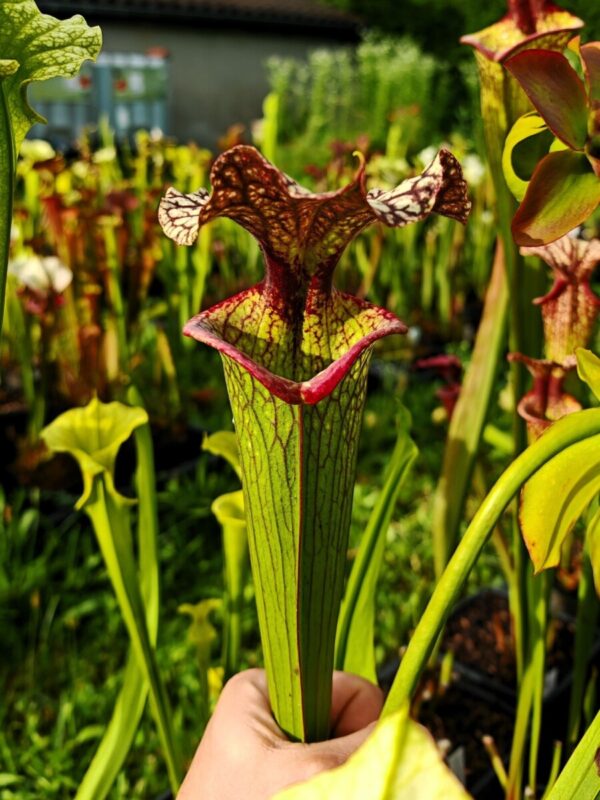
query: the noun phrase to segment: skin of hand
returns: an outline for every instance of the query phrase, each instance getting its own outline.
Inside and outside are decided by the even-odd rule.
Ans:
[[[196,752],[183,784],[176,800],[266,800],[289,785],[307,780],[316,774],[341,765],[363,742],[372,730],[382,708],[383,696],[380,689],[364,679],[348,673],[335,672],[333,678],[331,722],[331,739],[323,742],[308,744],[290,742],[274,720],[269,701],[265,670],[253,669],[238,674],[226,684]]]

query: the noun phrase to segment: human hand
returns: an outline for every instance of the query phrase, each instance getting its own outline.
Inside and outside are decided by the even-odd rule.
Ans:
[[[269,702],[265,670],[253,669],[238,674],[226,684],[194,757],[176,800],[267,800],[289,785],[307,780],[315,774],[341,765],[363,742],[371,731],[381,711],[384,698],[380,689],[367,681],[349,673],[335,672],[333,678],[331,722],[332,740],[309,744],[290,742],[274,720]]]

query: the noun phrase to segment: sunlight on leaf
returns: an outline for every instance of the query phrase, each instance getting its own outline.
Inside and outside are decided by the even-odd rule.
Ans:
[[[99,27],[90,28],[79,14],[63,21],[41,13],[33,0],[13,0],[9,2],[0,2],[0,52],[4,58],[0,61],[0,78],[12,124],[15,150],[17,151],[29,128],[37,122],[46,121],[27,103],[26,88],[28,83],[60,76],[71,77],[77,73],[83,61],[96,58],[100,50],[102,39]]]
[[[521,174],[517,174],[515,152],[516,148],[524,142],[547,131],[548,127],[542,118],[535,112],[529,112],[518,119],[511,129],[507,137],[502,158],[502,167],[507,184],[513,195],[518,201],[523,200],[530,179],[524,180]]]
[[[582,348],[576,350],[577,362],[577,368],[579,377],[586,382],[596,397],[600,400],[600,358],[590,351]]]
[[[108,485],[112,486],[115,462],[119,448],[131,435],[134,430],[148,421],[146,410],[135,408],[116,402],[105,404],[94,397],[86,407],[69,410],[57,418],[42,431],[41,435],[49,450],[56,452],[66,452],[76,459],[82,472],[84,483],[84,491],[77,504],[78,509],[84,505],[90,494],[93,476],[105,472],[108,480]]]
[[[600,490],[600,436],[594,436],[567,448],[541,467],[525,485],[521,495],[520,518],[523,535],[536,572],[557,565],[560,560],[561,546],[576,522]]]
[[[407,718],[406,711],[399,711],[379,723],[367,740],[350,758],[344,765],[336,769],[322,773],[308,782],[294,786],[276,795],[276,800],[379,800],[415,800],[420,797],[429,800],[469,800],[470,796],[456,778],[444,764],[432,738],[424,728]]]

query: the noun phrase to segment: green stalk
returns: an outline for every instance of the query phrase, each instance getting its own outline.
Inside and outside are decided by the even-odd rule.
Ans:
[[[558,421],[538,440],[519,456],[500,477],[478,510],[439,581],[426,610],[418,624],[401,663],[382,713],[386,716],[401,708],[403,703],[410,699],[446,619],[466,580],[471,569],[503,512],[523,484],[543,465],[563,450],[578,442],[600,433],[600,409],[591,409],[573,414]]]
[[[598,599],[594,584],[592,564],[588,553],[584,550],[582,569],[578,586],[578,601],[575,625],[574,660],[573,671],[573,683],[571,691],[567,732],[567,754],[571,751],[576,744],[581,724],[581,716],[583,700],[585,689],[585,681],[593,642],[596,634],[599,611]]]
[[[505,345],[508,293],[505,275],[502,243],[498,240],[491,280],[486,296],[485,305],[472,356],[450,424],[441,474],[434,500],[432,533],[436,576],[440,577],[457,542],[467,493],[482,436],[501,355]]]
[[[103,233],[106,255],[107,279],[107,287],[116,325],[119,353],[118,357],[121,370],[127,371],[128,355],[127,335],[126,328],[125,309],[120,282],[120,273],[114,223],[107,220],[103,225]]]
[[[14,141],[6,96],[3,82],[0,75],[0,230],[0,336],[2,332],[10,243],[10,235],[12,220],[12,213],[16,176],[16,157]]]
[[[148,686],[135,654],[130,652],[124,672],[122,688],[116,701],[112,716],[99,746],[77,791],[76,800],[103,800],[109,792],[133,742],[147,700]],[[155,647],[157,638],[159,614],[159,588],[157,542],[158,527],[154,473],[154,461],[150,431],[147,424],[134,431],[137,457],[136,484],[139,503],[137,533],[140,570],[140,587],[145,610],[146,623],[151,646]],[[138,406],[140,398],[130,390],[130,399]]]
[[[399,415],[397,440],[387,470],[386,479],[370,517],[348,580],[338,622],[336,649],[336,668],[358,674],[376,683],[374,644],[375,592],[385,546],[385,536],[393,514],[395,502],[404,480],[418,454],[418,450],[410,437],[410,415],[403,409]]]
[[[115,592],[138,664],[149,686],[151,708],[156,721],[167,764],[169,779],[173,792],[177,791],[181,778],[181,761],[176,750],[169,701],[159,673],[146,622],[145,610],[139,587],[136,565],[134,561],[127,505],[107,485],[103,474],[93,476],[90,494],[83,507],[92,522]]]
[[[240,490],[219,496],[212,504],[212,510],[222,528],[222,539],[224,566],[225,599],[223,645],[223,657],[224,675],[225,681],[238,671],[241,647],[241,621],[248,560],[247,526],[244,511],[243,494]]]
[[[529,754],[529,787],[533,793],[532,798],[536,796],[537,778],[537,768],[542,721],[542,714],[546,664],[546,634],[548,619],[548,605],[550,586],[549,577],[552,573],[547,572],[537,576],[532,576],[530,584],[531,590],[531,599],[530,606],[533,612],[531,623],[528,627],[530,632],[531,661],[534,675],[534,684],[532,704],[531,732]]]

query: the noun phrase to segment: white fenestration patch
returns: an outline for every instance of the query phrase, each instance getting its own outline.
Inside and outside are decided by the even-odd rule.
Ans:
[[[192,245],[197,238],[199,230],[199,216],[201,208],[208,202],[209,193],[205,188],[186,195],[171,187],[159,204],[158,219],[166,235],[180,245]]]
[[[391,227],[401,227],[424,218],[431,212],[435,204],[436,198],[443,180],[443,168],[439,154],[427,169],[420,175],[404,181],[394,189],[387,191],[375,189],[368,192],[366,198],[377,219]]]

